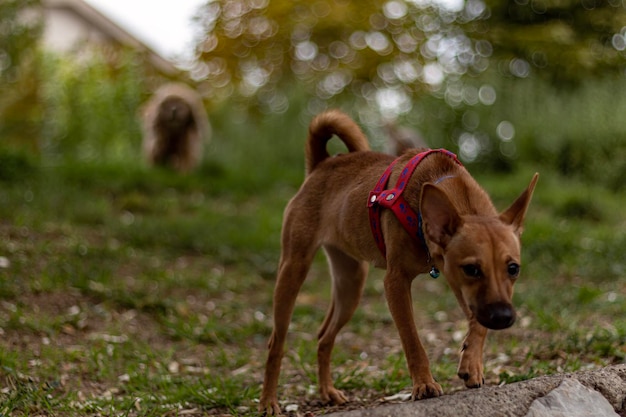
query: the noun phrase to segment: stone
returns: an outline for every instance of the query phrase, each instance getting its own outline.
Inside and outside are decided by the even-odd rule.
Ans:
[[[619,417],[607,399],[598,392],[586,387],[577,380],[573,378],[565,378],[558,387],[545,396],[537,399],[532,403],[530,408],[525,417]]]
[[[574,417],[587,416],[591,417],[618,416],[626,417],[626,363],[601,369],[561,375],[546,376],[501,386],[487,386],[480,389],[464,390],[440,397],[423,400],[381,405],[376,407],[342,411],[329,415],[335,417],[452,417],[469,416],[492,417],[537,417],[542,416],[559,417],[563,416]],[[565,407],[569,406],[575,409],[549,409],[545,402],[558,395],[557,400]],[[530,413],[543,398],[544,414],[534,414]],[[592,407],[589,412],[588,405]]]

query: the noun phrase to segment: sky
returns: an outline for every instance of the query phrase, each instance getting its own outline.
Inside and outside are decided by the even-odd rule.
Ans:
[[[208,0],[184,0],[166,1],[144,0],[84,0],[164,57],[172,59],[180,55],[189,57],[193,50],[193,35],[198,26],[194,26],[191,19],[200,5],[206,4]]]

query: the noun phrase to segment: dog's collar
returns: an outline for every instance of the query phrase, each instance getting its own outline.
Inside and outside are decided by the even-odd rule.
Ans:
[[[428,263],[431,263],[431,257],[422,228],[422,217],[420,212],[416,213],[402,196],[404,190],[417,166],[426,157],[434,153],[441,153],[453,159],[459,165],[463,166],[455,154],[445,149],[437,149],[418,153],[403,168],[394,188],[389,190],[386,189],[392,170],[400,158],[393,161],[388,167],[379,180],[374,189],[370,192],[368,202],[370,225],[374,239],[382,254],[386,259],[386,248],[382,231],[380,217],[383,208],[390,208],[410,236],[420,241],[425,249]],[[429,275],[436,279],[439,275],[439,271],[433,265]],[[439,179],[435,182],[437,183],[451,177],[446,176]]]

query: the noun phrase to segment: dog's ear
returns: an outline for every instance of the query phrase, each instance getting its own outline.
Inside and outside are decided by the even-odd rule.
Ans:
[[[500,214],[500,218],[504,223],[512,225],[517,235],[521,235],[523,228],[523,222],[533,194],[534,189],[538,179],[539,174],[535,173],[528,187],[513,203],[507,210]]]
[[[446,194],[433,184],[427,183],[422,188],[420,203],[420,210],[423,221],[423,229],[426,236],[429,240],[444,248],[460,226],[462,221],[454,206]]]

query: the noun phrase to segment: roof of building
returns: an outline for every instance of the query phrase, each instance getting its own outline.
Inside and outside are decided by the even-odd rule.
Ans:
[[[155,66],[158,70],[168,75],[174,75],[180,73],[173,63],[162,56],[118,24],[89,4],[82,0],[42,0],[41,2],[44,9],[53,10],[63,10],[71,13],[84,22],[98,31],[113,43],[114,43],[146,53],[151,64]]]

